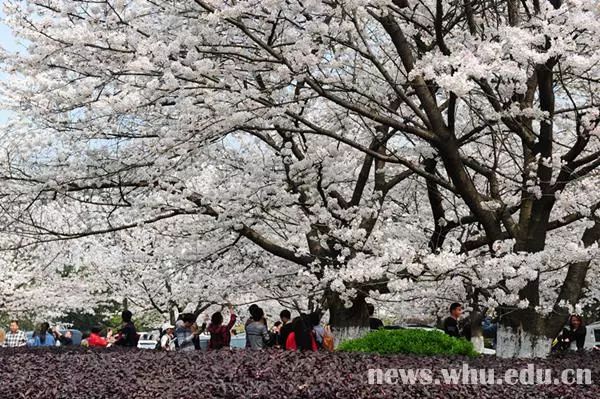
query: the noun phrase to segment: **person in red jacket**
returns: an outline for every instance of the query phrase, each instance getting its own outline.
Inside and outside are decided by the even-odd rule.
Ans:
[[[91,329],[91,333],[87,340],[88,346],[91,347],[107,347],[108,343],[108,339],[110,339],[112,332],[110,329],[107,334],[107,339],[104,338],[100,336],[101,328],[99,327],[92,327]]]
[[[207,329],[210,334],[210,339],[208,349],[219,349],[230,346],[231,330],[234,325],[236,320],[236,316],[233,311],[233,307],[230,303],[228,306],[230,314],[230,319],[228,325],[223,325],[223,317],[221,312],[217,312],[212,315],[210,324]]]
[[[314,335],[310,321],[307,315],[302,315],[295,318],[292,322],[292,332],[287,337],[285,345],[285,350],[306,350],[317,351],[318,349],[317,343]]]

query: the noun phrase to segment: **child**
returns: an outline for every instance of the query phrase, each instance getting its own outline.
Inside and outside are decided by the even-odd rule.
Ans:
[[[164,334],[161,338],[160,345],[161,349],[167,351],[175,351],[175,327],[169,323],[165,323],[162,328]]]

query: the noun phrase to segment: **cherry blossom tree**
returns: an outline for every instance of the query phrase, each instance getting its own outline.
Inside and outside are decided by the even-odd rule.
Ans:
[[[163,286],[165,273],[196,269],[177,278],[190,279],[211,301],[236,286],[269,295],[304,298],[314,308],[327,309],[341,336],[357,334],[368,325],[367,298],[421,301],[441,290],[470,304],[475,328],[483,307],[495,308],[501,320],[500,353],[504,356],[543,356],[571,308],[598,297],[593,278],[598,273],[600,143],[598,1],[568,0],[445,1],[441,0],[304,1],[270,0],[181,2],[129,0],[102,1],[26,0],[5,2],[8,23],[27,46],[27,53],[2,55],[3,69],[13,77],[4,87],[5,102],[20,116],[8,132],[3,159],[4,250],[39,249],[51,243],[109,237],[133,269],[153,271],[152,283]]]

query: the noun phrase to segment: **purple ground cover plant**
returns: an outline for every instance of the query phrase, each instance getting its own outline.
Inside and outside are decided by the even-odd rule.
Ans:
[[[350,353],[302,353],[275,351],[225,351],[182,353],[113,349],[103,350],[51,348],[36,350],[0,350],[0,364],[1,398],[189,398],[362,398],[512,398],[600,398],[600,354],[594,353],[560,356],[537,361],[500,359],[493,357],[458,357],[381,356]],[[587,368],[591,369],[593,384],[577,386],[561,385],[401,385],[368,385],[368,368],[430,368],[434,370],[445,368],[460,368],[465,361],[472,368],[494,369],[497,375],[510,368],[522,369],[532,362],[539,368],[549,368],[558,373],[564,369]]]

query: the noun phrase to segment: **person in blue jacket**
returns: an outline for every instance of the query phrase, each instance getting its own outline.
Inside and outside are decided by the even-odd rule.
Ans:
[[[54,336],[49,332],[50,328],[49,323],[45,322],[40,324],[38,331],[35,331],[32,337],[28,342],[28,346],[33,347],[48,347],[55,346],[56,342]]]

